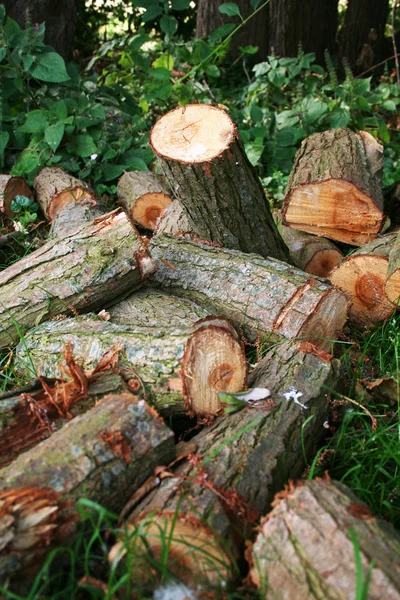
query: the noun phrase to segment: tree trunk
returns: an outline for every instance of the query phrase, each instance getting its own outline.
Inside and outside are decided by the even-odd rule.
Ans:
[[[2,174],[0,176],[0,217],[2,218],[5,216],[11,219],[15,214],[11,208],[11,203],[15,196],[22,195],[31,199],[33,196],[32,192],[23,178]]]
[[[305,467],[305,456],[309,456],[323,433],[322,425],[326,418],[328,407],[324,386],[334,387],[338,374],[338,361],[308,344],[287,342],[269,351],[250,377],[250,385],[259,388],[267,386],[272,393],[272,401],[261,408],[248,408],[218,420],[191,439],[191,446],[198,449],[196,455],[163,472],[149,482],[148,488],[154,488],[145,498],[139,491],[129,503],[132,513],[127,521],[131,526],[140,525],[146,541],[156,559],[160,552],[162,535],[167,535],[171,542],[168,563],[169,570],[186,582],[198,585],[203,579],[216,586],[230,577],[231,556],[236,560],[243,553],[245,541],[259,513],[263,513],[268,509],[275,493],[280,490],[287,480],[299,476]],[[146,579],[149,568],[140,552],[143,548],[136,546],[133,578]],[[293,385],[303,393],[302,402],[307,405],[307,410],[286,400],[283,394],[289,392]],[[122,549],[122,541],[111,550],[111,559],[118,557]]]
[[[384,320],[393,313],[395,306],[389,299],[385,292],[385,285],[388,273],[390,252],[394,247],[397,235],[396,233],[390,233],[376,239],[360,248],[344,259],[331,273],[329,277],[331,283],[344,291],[348,297],[350,302],[349,315],[351,319],[364,324],[373,323]]]
[[[142,282],[154,269],[153,260],[143,248],[141,239],[129,223],[125,214],[113,211],[67,237],[50,241],[40,248],[4,270],[0,276],[0,348],[10,347],[20,339],[21,329],[30,328],[44,320],[65,313],[80,311],[87,312],[100,308],[105,308],[115,298],[140,286]]]
[[[393,242],[390,250],[388,268],[384,291],[386,295],[394,305],[398,306],[400,297],[400,235],[397,231],[396,239]]]
[[[70,543],[74,533],[75,525],[78,515],[74,502],[84,497],[97,502],[110,511],[118,512],[159,464],[168,464],[175,456],[174,434],[161,421],[155,418],[145,402],[130,394],[109,395],[83,416],[77,417],[52,436],[18,458],[10,465],[0,470],[0,480],[2,492],[0,496],[0,513],[4,520],[0,535],[0,576],[2,580],[9,577],[25,575],[29,567],[39,570],[42,564],[43,555],[53,546]],[[51,497],[52,512],[43,509],[43,502],[37,501],[37,497]],[[24,510],[20,511],[19,495],[25,492],[29,495]]]
[[[241,55],[240,47],[245,47],[250,44],[259,48],[256,57],[258,61],[266,59],[269,51],[268,37],[269,33],[269,5],[267,5],[253,18],[235,34],[230,43],[229,55],[235,59]],[[232,23],[239,24],[239,18],[230,18],[220,12],[218,8],[225,0],[199,0],[197,8],[196,29],[196,37],[208,36],[216,29],[226,23]],[[249,0],[238,0],[237,4],[244,20],[254,12]]]
[[[369,139],[365,139],[364,133],[356,134],[347,129],[341,128],[314,134],[306,139],[297,153],[292,171],[289,178],[282,214],[284,224],[298,229],[352,245],[359,246],[375,238],[381,229],[384,220],[383,207],[383,199],[380,174],[381,170],[381,161],[376,158],[378,144],[373,145]]]
[[[300,44],[305,53],[315,52],[318,64],[324,64],[324,53],[326,49],[332,54],[336,54],[336,42],[337,22],[338,0],[273,0],[270,4],[270,48],[278,57],[296,57],[298,53]]]
[[[278,494],[273,511],[266,517],[261,525],[251,556],[252,563],[251,578],[260,590],[261,599],[281,600],[283,591],[286,600],[332,600],[360,598],[360,590],[364,590],[364,597],[370,600],[400,599],[400,535],[387,523],[373,517],[369,509],[343,484],[326,480],[319,479],[303,484],[291,485],[285,492]],[[360,571],[356,560],[361,562]]]
[[[190,105],[171,111],[158,120],[150,133],[150,142],[159,159],[160,168],[171,188],[195,225],[197,234],[202,238],[227,247],[249,252],[255,252],[265,257],[270,256],[290,262],[289,253],[275,226],[261,183],[255,170],[247,158],[233,122],[223,110],[207,105]]]
[[[219,391],[238,392],[244,390],[246,375],[246,362],[243,348],[233,327],[225,319],[209,317],[201,320],[192,326],[179,329],[171,327],[161,330],[159,326],[117,325],[92,316],[46,323],[34,329],[25,336],[24,343],[18,346],[16,368],[25,371],[28,360],[33,364],[39,376],[60,377],[59,361],[55,359],[67,343],[71,343],[73,356],[81,362],[86,371],[98,363],[102,355],[114,345],[124,349],[119,366],[136,374],[158,411],[164,415],[187,412],[199,415],[208,415],[217,413],[221,407],[218,398]],[[170,315],[175,307],[175,302],[165,303],[160,309],[168,309]],[[182,302],[181,311],[186,308]]]
[[[178,201],[174,200],[167,208],[158,222],[155,231],[154,230],[155,235],[168,234],[174,235],[175,234],[180,234],[190,232],[195,232],[196,227],[191,221],[186,211]]]
[[[343,258],[343,253],[329,240],[288,227],[282,226],[282,219],[280,211],[274,211],[274,217],[278,230],[289,249],[293,263],[306,272],[317,276],[326,278],[332,270]]]
[[[384,51],[385,45],[385,29],[387,21],[389,9],[389,0],[348,0],[343,26],[340,33],[339,42],[339,53],[341,60],[345,59],[354,72],[360,73],[370,68],[382,60],[389,57],[385,55]]]
[[[84,199],[92,202],[94,206],[97,203],[96,198],[84,182],[76,178],[57,167],[47,167],[42,170],[34,180],[34,188],[38,202],[44,214],[49,221],[53,220],[59,210],[66,206]]]
[[[163,181],[151,172],[125,172],[118,182],[117,191],[119,199],[131,220],[136,224],[148,230],[155,230],[157,223],[164,211],[172,201],[169,190]]]
[[[60,208],[52,221],[49,236],[51,238],[60,238],[72,235],[87,224],[91,223],[96,219],[102,216],[104,213],[93,198],[84,198],[71,204],[68,204]]]
[[[4,0],[3,4],[5,5],[7,15],[17,21],[23,29],[26,27],[27,18],[26,11],[29,10],[31,21],[33,25],[45,22],[46,28],[45,39],[45,43],[51,46],[65,59],[70,59],[72,55],[76,22],[76,8],[74,0]]]
[[[247,336],[253,340],[259,335],[267,335],[275,339],[302,337],[325,349],[329,349],[331,344],[345,323],[347,310],[347,301],[341,292],[323,283],[310,278],[302,272],[279,261],[246,254],[236,251],[216,248],[168,236],[155,236],[148,247],[158,267],[153,278],[162,288],[178,295],[190,298],[214,314],[222,315],[243,328]]]

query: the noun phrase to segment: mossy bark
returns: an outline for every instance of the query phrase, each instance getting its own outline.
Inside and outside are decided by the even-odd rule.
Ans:
[[[45,245],[4,270],[0,276],[0,348],[13,346],[20,338],[21,332],[57,315],[79,311],[86,312],[107,307],[115,298],[140,286],[144,278],[154,270],[153,262],[147,251],[143,250],[140,237],[132,228],[125,215],[114,211],[98,219],[93,223],[66,237],[49,241]]]
[[[283,592],[286,600],[337,600],[356,598],[362,586],[358,583],[360,573],[357,564],[357,554],[361,563],[364,584],[369,600],[400,599],[400,536],[389,524],[373,517],[368,508],[343,484],[326,480],[315,480],[296,487],[289,487],[288,491],[277,498],[274,509],[261,524],[251,555],[252,564],[251,577],[260,590],[261,598],[267,600],[281,600]]]
[[[49,234],[50,238],[60,238],[70,235],[84,226],[92,222],[104,213],[98,205],[94,198],[85,198],[72,204],[67,205],[61,208],[56,214],[52,222]]]

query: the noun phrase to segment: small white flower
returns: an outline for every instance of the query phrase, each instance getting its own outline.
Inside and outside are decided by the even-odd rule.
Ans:
[[[290,401],[292,399],[294,403],[299,405],[300,406],[305,409],[309,408],[300,402],[299,403],[299,398],[303,396],[303,393],[297,391],[292,385],[287,392],[281,394],[285,397],[286,401]]]
[[[172,582],[168,584],[160,587],[154,591],[153,600],[195,600],[196,597],[194,591],[182,583]]]
[[[143,410],[145,406],[145,402],[142,398],[142,400],[139,400],[138,405],[138,407],[142,410]]]
[[[323,423],[323,427],[327,429],[331,428],[330,427],[329,423],[330,422],[326,421]]]
[[[99,155],[95,153],[91,155],[90,158],[92,161],[95,161],[98,156]]]

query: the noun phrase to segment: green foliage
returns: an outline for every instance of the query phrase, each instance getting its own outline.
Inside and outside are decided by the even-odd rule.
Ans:
[[[38,216],[39,205],[29,198],[22,195],[18,195],[14,197],[11,203],[11,209],[15,214],[15,219],[24,227],[37,220]]]

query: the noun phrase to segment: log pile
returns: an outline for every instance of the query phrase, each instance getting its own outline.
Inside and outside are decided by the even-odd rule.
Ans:
[[[273,499],[290,480],[300,478],[324,434],[331,392],[341,385],[339,360],[332,358],[333,346],[345,326],[347,315],[363,324],[387,318],[397,306],[400,293],[400,237],[397,231],[380,234],[385,217],[381,187],[382,149],[369,134],[340,129],[317,134],[305,140],[295,160],[281,216],[273,216],[256,173],[247,158],[233,122],[223,110],[207,105],[191,105],[168,112],[154,126],[149,137],[162,174],[125,172],[118,184],[118,197],[127,214],[118,209],[106,214],[88,185],[57,168],[45,169],[34,180],[35,195],[51,227],[48,242],[0,274],[0,349],[12,348],[15,370],[29,382],[28,387],[0,396],[0,577],[9,577],[14,590],[19,590],[21,575],[38,572],[48,549],[73,540],[78,524],[77,500],[83,495],[126,518],[126,528],[110,551],[110,561],[119,569],[131,551],[132,532],[136,544],[131,579],[146,586],[155,575],[153,562],[162,559],[172,574],[189,584],[219,586],[230,580],[245,556],[245,540],[255,536],[258,519],[276,506],[263,522],[252,552],[251,576],[265,598],[314,598],[342,598],[354,574],[348,528],[354,526],[363,554],[376,557],[374,586],[383,596],[398,597],[397,568],[378,561],[384,538],[380,524],[356,523],[347,491],[335,484],[317,482],[289,491],[278,506]],[[0,193],[5,213],[15,194],[31,194],[22,179],[3,176]],[[330,545],[338,549],[345,538],[343,555],[337,558],[345,582],[320,567]],[[335,509],[338,529],[316,537],[315,517],[324,522]],[[264,357],[249,368],[244,345],[263,346]],[[305,515],[305,504],[312,503],[316,514]],[[141,237],[132,222],[142,228],[152,239]],[[342,245],[361,246],[349,255]],[[302,531],[316,546],[305,547]],[[191,437],[176,445],[174,436]]]

